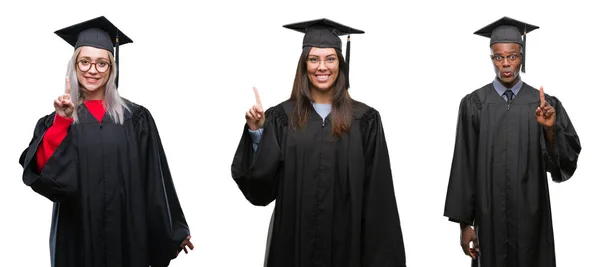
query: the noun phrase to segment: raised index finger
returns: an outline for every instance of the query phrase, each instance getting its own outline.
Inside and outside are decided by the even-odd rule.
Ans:
[[[71,88],[70,80],[68,76],[66,77],[65,86],[65,92],[66,94],[70,94]]]
[[[545,105],[545,96],[543,88],[543,86],[541,86],[539,92],[540,90],[540,107],[544,107]]]
[[[256,101],[256,104],[262,107],[261,101],[260,98],[258,91],[256,87],[253,87],[254,92]]]

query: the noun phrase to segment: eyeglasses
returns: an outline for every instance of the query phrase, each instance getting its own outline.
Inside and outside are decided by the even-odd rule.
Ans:
[[[82,72],[86,72],[90,70],[92,66],[93,65],[94,65],[97,71],[101,73],[105,72],[109,69],[111,65],[109,62],[105,61],[101,61],[93,63],[85,59],[82,59],[77,62],[78,67]]]
[[[511,62],[516,60],[522,56],[519,54],[513,54],[505,57],[506,56],[498,55],[492,55],[490,56],[492,60],[497,61],[495,62],[500,62],[504,61],[505,58],[509,59]]]
[[[333,67],[338,63],[338,59],[334,57],[330,57],[325,59],[326,60],[321,60],[315,57],[311,57],[307,59],[307,64],[312,67],[315,67],[320,65],[320,61],[321,63],[323,61],[327,67]]]

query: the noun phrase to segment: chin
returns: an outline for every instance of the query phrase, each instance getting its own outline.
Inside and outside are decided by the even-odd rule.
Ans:
[[[104,87],[97,85],[82,85],[83,88],[86,92],[91,93],[95,93],[103,89],[102,88]]]
[[[498,79],[503,83],[510,83],[514,81],[515,80],[515,76],[508,78],[501,76],[497,76]]]
[[[83,86],[86,91],[91,92],[95,92],[99,90],[100,90],[98,86],[87,86],[85,85]]]
[[[333,84],[332,84],[326,83],[328,84],[313,84],[312,87],[317,90],[320,91],[325,92],[331,90],[333,88]]]

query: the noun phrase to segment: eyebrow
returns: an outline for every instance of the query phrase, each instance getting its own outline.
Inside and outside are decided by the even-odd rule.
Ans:
[[[331,54],[327,55],[324,57],[337,56],[337,54],[333,53]],[[320,57],[317,55],[313,54],[309,54],[309,57]]]
[[[511,51],[506,51],[507,55],[508,54],[520,53],[520,50],[509,50]],[[504,53],[498,52],[494,52],[493,55],[501,55]]]
[[[93,58],[86,56],[82,56],[78,59],[80,60],[81,59],[90,59],[90,60]],[[110,60],[104,57],[99,57],[97,58],[96,59],[96,60],[100,60],[102,59],[107,61],[111,61]]]

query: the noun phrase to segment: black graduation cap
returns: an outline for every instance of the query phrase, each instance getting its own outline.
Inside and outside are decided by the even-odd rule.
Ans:
[[[104,49],[115,55],[115,60],[117,67],[117,71],[115,83],[118,88],[119,45],[121,45],[134,42],[122,32],[107,19],[103,16],[101,16],[96,18],[73,25],[56,31],[54,32],[76,49],[82,46],[89,46],[101,49]],[[112,48],[116,48],[116,53]]]
[[[496,43],[516,43],[521,45],[523,51],[522,66],[522,72],[525,72],[525,58],[526,36],[527,33],[540,28],[537,26],[533,25],[510,18],[505,16],[473,33],[481,36],[490,38],[490,46]]]
[[[325,18],[284,25],[283,27],[303,33],[305,33],[302,47],[334,48],[341,52],[342,48],[342,43],[339,36],[348,35],[346,47],[346,70],[347,88],[349,88],[349,73],[350,51],[350,34],[361,34],[365,33],[364,31],[347,26]]]

